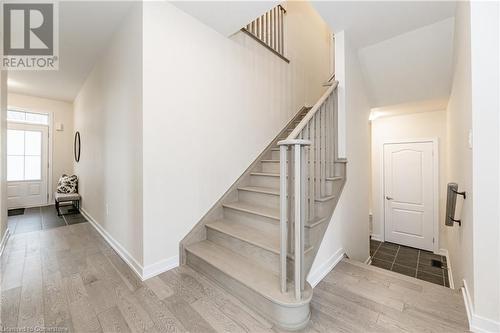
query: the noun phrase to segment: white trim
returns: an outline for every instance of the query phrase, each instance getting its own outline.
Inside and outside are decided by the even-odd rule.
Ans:
[[[448,278],[449,282],[449,286],[451,289],[455,289],[452,271],[451,266],[451,262],[449,257],[449,253],[447,249],[442,249],[444,248],[440,249],[439,250],[436,254],[441,255],[446,257],[447,265]]]
[[[88,213],[82,208],[79,210],[82,214],[90,223],[101,235],[107,242],[117,253],[130,267],[142,280],[142,265],[117,241]]]
[[[433,236],[434,240],[433,247],[433,252],[437,253],[439,250],[439,169],[439,142],[438,138],[421,138],[419,139],[405,139],[389,140],[381,142],[379,177],[381,183],[379,195],[381,199],[379,203],[379,207],[381,214],[381,219],[382,239],[379,241],[385,241],[385,176],[384,145],[389,144],[425,143],[430,142],[433,146],[433,207]]]
[[[461,288],[466,310],[469,323],[469,327],[470,331],[480,333],[496,332],[500,332],[500,322],[489,319],[475,314],[473,304],[467,285],[465,278],[463,281],[463,287]]]
[[[345,256],[344,248],[340,248],[329,258],[317,268],[314,272],[310,272],[308,276],[307,280],[313,288],[333,269]]]
[[[172,257],[147,266],[145,267],[136,260],[127,250],[104,229],[85,209],[81,208],[80,212],[99,233],[124,261],[136,274],[142,281],[150,278],[169,270],[179,266],[179,256]]]
[[[7,243],[10,236],[10,232],[9,228],[7,228],[4,234],[0,243],[0,257],[2,256]]]
[[[371,234],[370,236],[372,240],[375,240],[380,242],[384,242],[384,237],[380,237],[382,236],[378,234]]]
[[[179,266],[179,257],[178,255],[167,259],[165,259],[153,264],[145,266],[142,271],[142,279],[145,280],[155,276]]]

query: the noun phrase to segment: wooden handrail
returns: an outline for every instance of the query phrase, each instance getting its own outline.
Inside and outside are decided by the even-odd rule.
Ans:
[[[286,140],[291,140],[296,139],[309,122],[314,116],[326,100],[338,86],[338,81],[335,81],[327,90],[315,104],[293,131],[289,135]]]

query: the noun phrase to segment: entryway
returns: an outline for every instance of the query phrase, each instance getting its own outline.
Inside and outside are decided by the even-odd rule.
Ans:
[[[12,235],[40,231],[74,224],[87,222],[86,218],[80,213],[75,214],[71,212],[72,206],[61,206],[62,216],[58,216],[54,205],[49,206],[35,207],[17,210],[16,214],[13,214],[8,217],[8,225],[9,231]]]
[[[36,207],[47,205],[49,194],[48,188],[49,180],[49,123],[47,114],[40,114],[28,112],[9,110],[8,115],[7,146],[7,203],[9,209],[19,208]]]

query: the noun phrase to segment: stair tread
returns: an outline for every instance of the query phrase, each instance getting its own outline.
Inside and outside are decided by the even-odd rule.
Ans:
[[[340,176],[336,176],[334,177],[326,177],[326,180],[333,181],[341,180],[344,178]]]
[[[322,218],[315,217],[317,218],[313,218],[313,219],[306,222],[305,225],[306,228],[313,228],[327,221],[328,219],[328,217],[320,217]]]
[[[276,229],[276,233],[265,232],[256,228],[253,228],[246,225],[226,220],[217,220],[219,221],[211,222],[206,224],[207,227],[221,232],[244,241],[275,253],[279,253],[280,240],[278,229]]]
[[[230,250],[209,241],[205,240],[200,242],[186,246],[186,250],[200,258],[229,276],[270,300],[276,303],[284,305],[293,306],[309,302],[312,296],[312,287],[307,283],[301,300],[295,300],[292,286],[289,285],[287,293],[281,293],[279,277],[271,271],[261,266],[257,263]]]
[[[253,228],[243,224],[236,223],[232,221],[222,219],[217,221],[211,222],[206,224],[206,227],[213,229],[243,241],[259,247],[272,252],[276,254],[280,254],[280,236],[278,230],[274,233],[265,232],[256,228]],[[306,244],[304,251],[305,255],[312,249],[312,246],[307,246]],[[293,259],[293,255],[289,254],[288,257]]]
[[[240,190],[254,192],[267,194],[278,195],[280,194],[280,190],[275,188],[264,187],[254,186],[246,186],[242,187],[239,187],[238,190]]]
[[[331,200],[335,198],[335,195],[331,195],[329,196],[325,196],[318,198],[315,199],[316,202],[325,202]]]
[[[262,216],[277,220],[279,221],[279,212],[280,214],[279,208],[272,208],[251,204],[239,201],[223,204],[223,207],[231,208],[237,210]]]

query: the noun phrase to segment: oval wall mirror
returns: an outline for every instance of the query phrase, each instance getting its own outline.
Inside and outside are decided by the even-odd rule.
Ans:
[[[75,161],[78,162],[79,162],[80,158],[81,146],[80,134],[78,131],[75,133],[74,144],[74,153]]]

